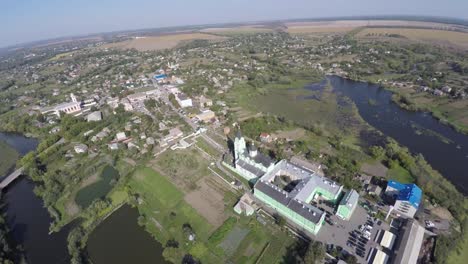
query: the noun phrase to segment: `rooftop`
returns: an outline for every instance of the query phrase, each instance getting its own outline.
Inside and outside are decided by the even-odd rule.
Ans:
[[[349,191],[348,191],[345,196],[340,202],[340,205],[343,205],[349,208],[351,208],[356,204],[358,203],[359,198],[359,194],[353,189]]]
[[[415,208],[419,207],[422,196],[422,190],[415,184],[405,184],[395,181],[392,180],[388,182],[387,188],[389,187],[397,190],[398,191],[398,195],[397,199],[400,200],[406,201],[412,204]]]

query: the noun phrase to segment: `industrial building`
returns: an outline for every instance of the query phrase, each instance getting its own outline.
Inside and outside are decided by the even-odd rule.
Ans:
[[[420,225],[416,220],[412,219],[408,219],[405,224],[400,231],[398,240],[396,244],[396,250],[394,251],[394,255],[392,263],[397,263],[416,264],[418,259],[421,248],[423,241],[425,232],[425,228]]]
[[[417,185],[413,184],[405,184],[401,183],[392,180],[388,182],[385,194],[389,200],[390,198],[394,204],[393,210],[401,216],[409,218],[413,218],[415,214],[419,207],[422,196],[422,191]]]

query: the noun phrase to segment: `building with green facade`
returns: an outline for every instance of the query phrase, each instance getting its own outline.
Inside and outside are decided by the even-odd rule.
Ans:
[[[263,202],[285,218],[294,223],[300,228],[313,234],[317,234],[323,224],[325,217],[325,212],[312,205],[312,201],[324,200],[336,204],[342,190],[342,186],[331,180],[305,168],[294,165],[284,159],[276,164],[273,168],[264,174],[256,183],[254,187],[254,196]]]
[[[355,190],[351,189],[353,190],[348,191],[345,195],[341,200],[337,208],[336,215],[342,219],[345,220],[349,220],[354,211],[357,206],[359,198],[359,194]]]

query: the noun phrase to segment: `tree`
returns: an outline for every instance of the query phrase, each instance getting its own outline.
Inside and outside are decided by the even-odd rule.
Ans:
[[[356,257],[356,256],[350,254],[346,256],[345,261],[348,264],[357,264],[358,262],[357,258]]]
[[[155,108],[157,106],[156,101],[156,100],[152,98],[144,101],[145,107],[151,109],[151,108]]]
[[[324,259],[325,255],[325,251],[322,244],[319,242],[314,241],[310,243],[308,248],[304,256],[303,261],[306,264],[319,263]]]
[[[281,227],[282,227],[286,224],[286,220],[281,216],[278,214],[274,214],[273,216],[275,220],[275,223]]]
[[[372,156],[377,159],[378,159],[382,158],[385,154],[385,149],[379,146],[372,146],[371,148],[370,146],[370,151]]]

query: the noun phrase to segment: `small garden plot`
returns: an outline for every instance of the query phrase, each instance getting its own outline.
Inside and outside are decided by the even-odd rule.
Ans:
[[[221,243],[219,246],[225,251],[226,255],[230,256],[234,254],[242,241],[246,236],[249,232],[249,230],[247,229],[243,229],[239,227],[235,226]]]
[[[75,198],[76,203],[82,208],[87,208],[95,199],[99,199],[105,197],[112,188],[112,182],[117,180],[119,177],[119,172],[114,167],[110,166],[106,166],[103,170],[99,180],[92,184],[85,187],[78,192]]]

